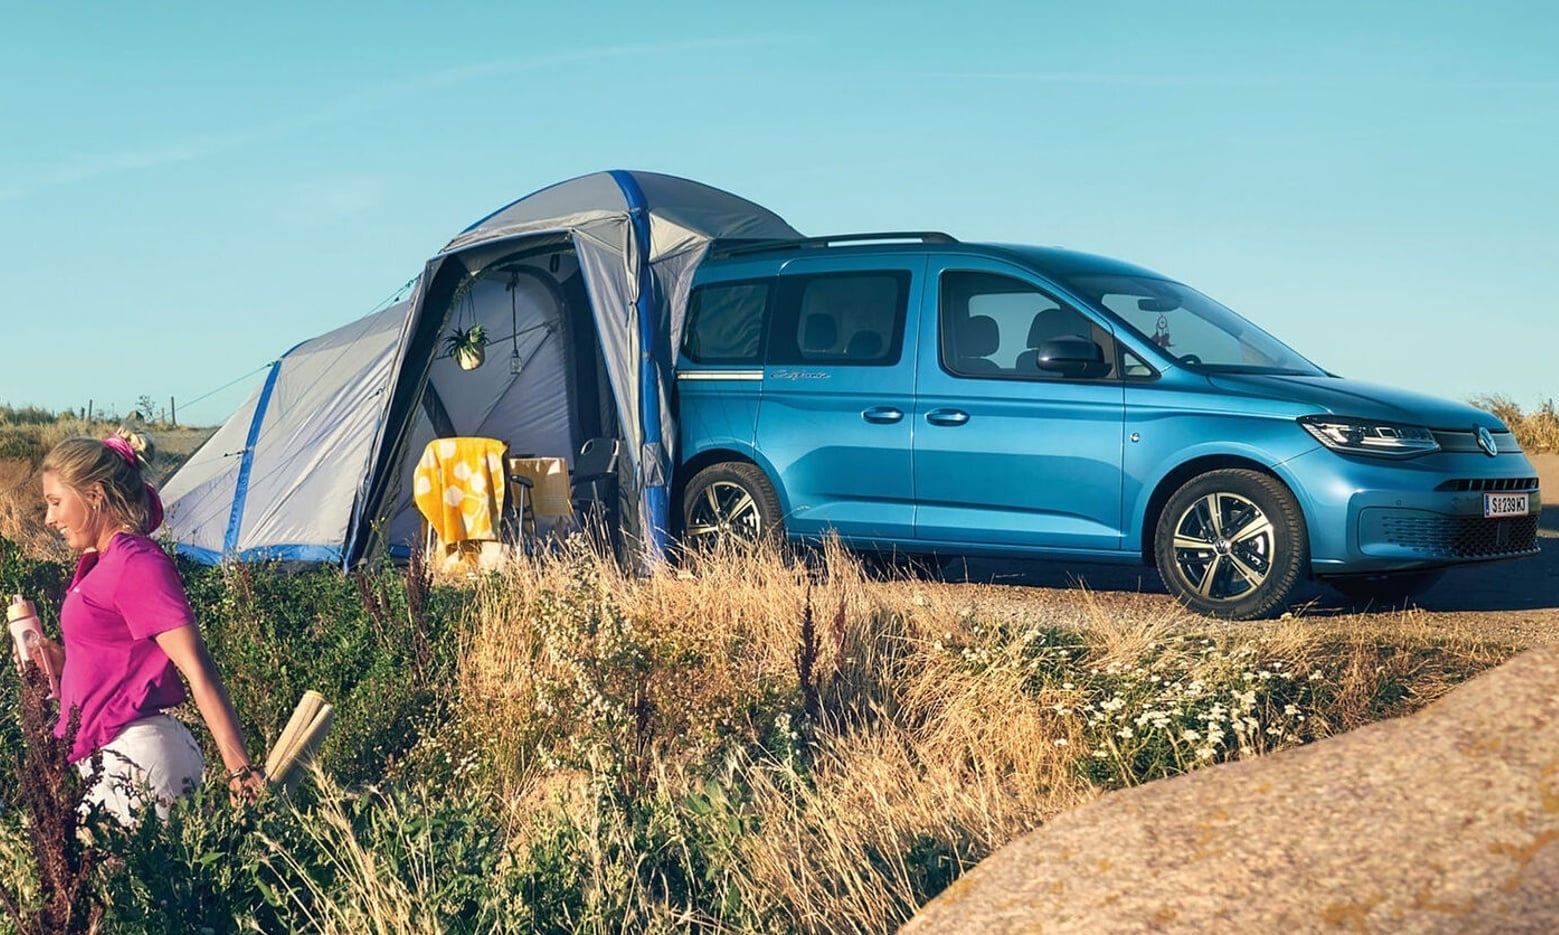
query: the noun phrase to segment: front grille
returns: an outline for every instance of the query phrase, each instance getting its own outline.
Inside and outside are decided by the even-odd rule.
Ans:
[[[1464,559],[1480,559],[1517,556],[1537,550],[1537,516],[1494,519],[1475,517],[1449,517],[1420,513],[1393,513],[1382,516],[1381,531],[1384,542],[1431,556]]]
[[[1481,449],[1478,445],[1475,432],[1438,429],[1432,429],[1432,434],[1441,447],[1442,451],[1454,453],[1481,453]],[[1521,449],[1513,434],[1507,431],[1491,431],[1499,453],[1520,452]]]
[[[1442,483],[1435,488],[1438,491],[1463,492],[1501,492],[1535,490],[1539,488],[1539,477],[1525,477],[1523,478],[1479,478],[1450,480]]]

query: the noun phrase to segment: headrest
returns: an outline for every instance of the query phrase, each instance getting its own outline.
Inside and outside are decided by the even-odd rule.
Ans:
[[[1027,348],[1037,348],[1043,341],[1065,336],[1090,337],[1091,328],[1087,319],[1079,313],[1071,309],[1061,308],[1048,308],[1040,311],[1034,316],[1028,333]]]
[[[881,335],[875,331],[863,330],[855,333],[848,343],[846,350],[847,356],[853,358],[875,358],[881,354],[884,343]]]
[[[993,317],[984,315],[975,315],[969,317],[961,329],[960,354],[965,357],[983,357],[995,352],[999,348],[1000,342],[999,326]]]
[[[838,338],[837,323],[833,316],[819,313],[807,315],[804,322],[801,350],[806,351],[827,351],[834,349]]]

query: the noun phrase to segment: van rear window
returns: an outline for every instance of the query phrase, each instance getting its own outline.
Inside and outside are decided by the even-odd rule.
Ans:
[[[767,356],[769,364],[826,364],[871,366],[892,365],[899,361],[902,347],[910,273],[898,271],[871,271],[785,277],[777,310],[774,337]]]
[[[762,361],[762,340],[769,289],[767,282],[713,284],[696,289],[690,297],[687,320],[684,330],[683,353],[688,359],[699,363],[760,365]]]

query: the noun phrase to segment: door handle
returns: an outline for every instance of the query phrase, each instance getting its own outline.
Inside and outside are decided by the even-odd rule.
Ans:
[[[874,424],[890,424],[899,422],[903,417],[904,413],[899,409],[889,406],[878,406],[866,409],[862,413],[862,417],[866,422]]]
[[[956,409],[937,409],[926,412],[925,419],[933,425],[946,426],[958,426],[967,423],[970,418],[969,413]]]

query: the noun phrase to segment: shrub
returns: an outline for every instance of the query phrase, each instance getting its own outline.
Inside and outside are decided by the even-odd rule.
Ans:
[[[1532,413],[1524,413],[1515,402],[1506,397],[1498,395],[1475,397],[1470,403],[1494,414],[1510,428],[1525,451],[1532,453],[1548,453],[1559,452],[1559,413],[1552,398],[1543,401]]]

